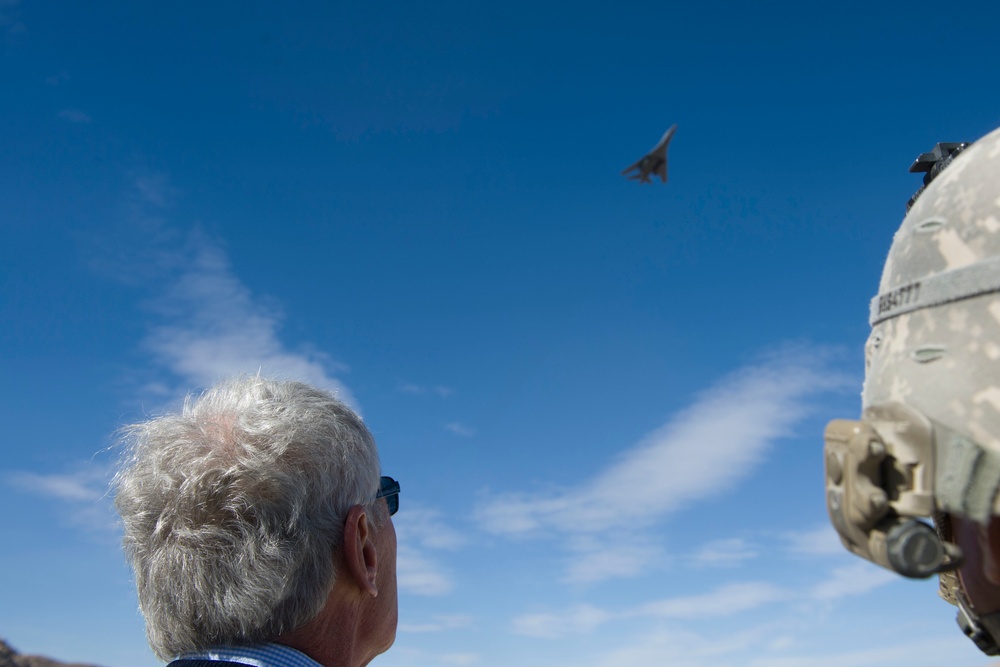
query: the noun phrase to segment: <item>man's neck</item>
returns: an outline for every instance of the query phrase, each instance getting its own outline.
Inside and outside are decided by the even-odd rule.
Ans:
[[[361,622],[360,600],[343,599],[334,592],[328,599],[327,603],[318,615],[308,623],[293,631],[280,636],[273,641],[300,651],[325,667],[362,667],[372,660],[377,653],[366,649],[363,624]]]

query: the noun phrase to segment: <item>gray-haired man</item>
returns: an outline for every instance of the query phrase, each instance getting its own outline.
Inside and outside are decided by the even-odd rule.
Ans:
[[[150,645],[156,654],[176,667],[218,666],[228,664],[286,667],[360,667],[392,646],[397,624],[396,573],[396,537],[390,516],[398,507],[399,484],[380,473],[376,443],[358,415],[331,394],[301,383],[244,377],[225,381],[184,403],[183,410],[126,428],[127,455],[115,481],[117,507],[124,525],[124,548],[133,569]]]

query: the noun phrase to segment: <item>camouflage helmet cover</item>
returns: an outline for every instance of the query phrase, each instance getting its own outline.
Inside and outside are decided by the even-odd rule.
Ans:
[[[872,331],[866,346],[866,375],[862,398],[864,410],[889,403],[899,403],[915,410],[956,436],[946,448],[939,442],[936,483],[939,510],[957,512],[981,522],[1000,512],[996,493],[1000,478],[1000,130],[996,130],[964,150],[918,197],[896,233],[881,278],[879,293],[871,302]],[[990,479],[973,480],[976,474]]]

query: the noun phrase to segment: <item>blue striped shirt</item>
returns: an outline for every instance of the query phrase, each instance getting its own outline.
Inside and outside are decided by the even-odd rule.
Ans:
[[[274,643],[252,645],[219,647],[203,651],[193,652],[178,656],[178,659],[194,659],[235,662],[254,667],[322,667],[321,665],[304,654],[290,647]]]

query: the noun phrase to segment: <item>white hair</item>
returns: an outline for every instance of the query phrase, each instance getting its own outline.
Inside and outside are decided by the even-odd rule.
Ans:
[[[150,647],[164,661],[180,654],[213,646],[268,641],[309,621],[322,609],[332,585],[343,539],[343,526],[348,509],[357,503],[371,507],[379,486],[379,459],[373,437],[357,414],[329,393],[301,383],[250,376],[223,381],[196,397],[188,396],[181,411],[124,428],[122,439],[127,449],[115,481],[115,504],[123,520],[124,549],[133,569]]]

